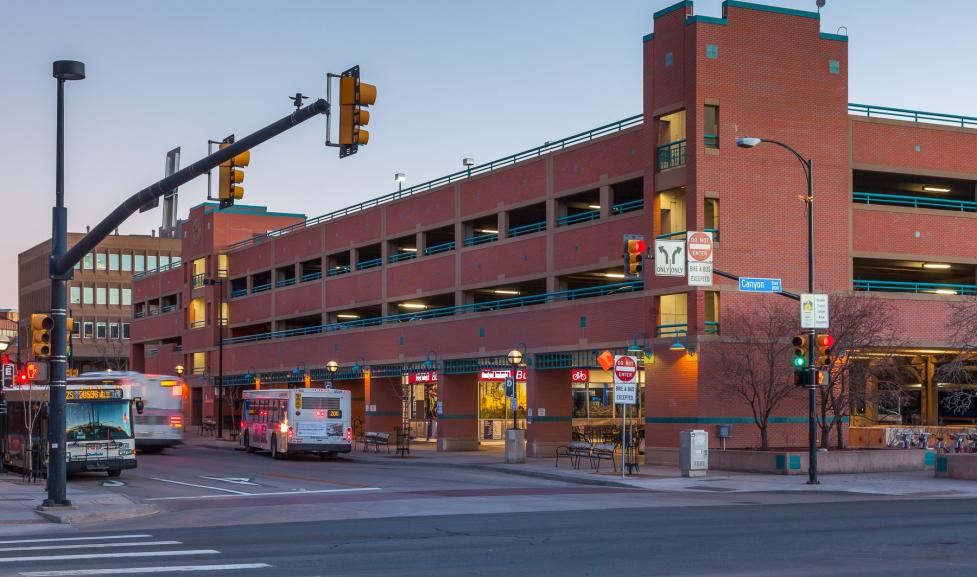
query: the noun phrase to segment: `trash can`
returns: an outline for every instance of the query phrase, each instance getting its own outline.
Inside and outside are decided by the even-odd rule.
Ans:
[[[679,461],[682,477],[690,477],[705,476],[708,468],[708,433],[703,430],[685,430],[680,432]]]

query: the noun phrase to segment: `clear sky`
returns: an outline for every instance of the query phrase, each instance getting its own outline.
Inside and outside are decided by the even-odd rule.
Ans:
[[[641,112],[641,38],[653,29],[652,13],[674,3],[670,0],[499,0],[472,2],[437,0],[339,2],[203,1],[198,0],[65,2],[0,0],[0,194],[6,214],[0,234],[0,307],[16,307],[16,254],[50,236],[50,211],[54,194],[56,82],[51,75],[52,60],[71,59],[85,61],[88,79],[66,85],[66,192],[70,230],[81,231],[100,220],[126,197],[163,177],[165,151],[181,145],[184,166],[205,155],[207,140],[248,133],[291,112],[290,93],[325,96],[325,75],[359,63],[365,81],[378,85],[379,98],[371,113],[371,144],[354,157],[339,161],[336,149],[324,148],[324,120],[315,119],[254,149],[245,182],[245,203],[313,216],[393,191],[393,173],[405,172],[410,186],[460,169],[463,156],[484,162]],[[834,33],[844,26],[850,35],[850,101],[977,116],[973,23],[977,20],[977,0],[829,0],[822,11],[821,30]],[[201,177],[180,189],[180,216],[205,199],[206,182]],[[121,232],[146,234],[160,225],[160,210],[130,218]],[[722,0],[695,0],[695,13],[719,17]],[[815,11],[815,0],[765,0],[769,4]]]

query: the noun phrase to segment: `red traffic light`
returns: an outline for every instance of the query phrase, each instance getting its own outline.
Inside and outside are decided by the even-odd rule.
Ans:
[[[628,248],[628,252],[631,254],[640,254],[645,252],[647,248],[647,244],[644,240],[636,239],[630,239],[627,244]]]
[[[819,347],[824,348],[829,348],[833,346],[835,342],[834,337],[828,334],[819,334],[817,337],[817,343]]]

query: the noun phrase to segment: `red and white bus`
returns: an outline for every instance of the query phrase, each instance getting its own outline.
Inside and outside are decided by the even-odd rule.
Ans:
[[[299,389],[276,389],[243,391],[243,403],[240,442],[249,453],[261,449],[269,451],[274,459],[278,459],[293,453],[317,453],[321,458],[332,457],[339,453],[348,453],[352,450],[351,395],[349,391],[327,388],[303,388]]]
[[[135,416],[134,425],[135,447],[142,452],[150,452],[159,451],[182,443],[184,429],[183,416],[184,380],[175,376],[150,374],[123,371],[86,372],[78,377],[68,378],[69,384],[115,386],[128,385],[131,389],[133,398],[142,400],[144,410]]]

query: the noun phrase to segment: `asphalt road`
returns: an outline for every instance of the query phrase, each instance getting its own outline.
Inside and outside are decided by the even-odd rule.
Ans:
[[[977,570],[977,551],[971,538],[977,522],[977,500],[902,501],[842,503],[637,508],[300,522],[208,528],[157,529],[138,533],[80,533],[82,546],[65,550],[66,541],[35,544],[0,543],[0,574],[26,576],[136,574],[152,569],[154,575],[181,575],[191,567],[201,575],[286,576],[492,576],[524,575],[565,577],[570,575],[741,577],[878,576],[973,576]],[[66,560],[46,558],[79,552],[95,557]],[[6,548],[40,547],[27,553]],[[31,556],[30,560],[10,561],[19,556]]]

